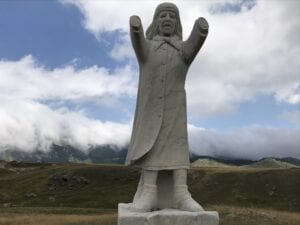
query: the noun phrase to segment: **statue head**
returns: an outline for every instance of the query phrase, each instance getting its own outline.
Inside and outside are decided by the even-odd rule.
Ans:
[[[151,24],[147,30],[146,35],[146,36],[149,40],[153,39],[153,37],[157,35],[164,36],[169,36],[167,37],[175,36],[179,39],[182,40],[182,26],[180,20],[179,11],[176,5],[172,3],[163,3],[159,5],[158,5],[155,11],[152,24]]]

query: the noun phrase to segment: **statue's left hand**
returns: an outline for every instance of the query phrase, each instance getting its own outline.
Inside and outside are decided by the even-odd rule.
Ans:
[[[203,34],[207,34],[208,33],[209,25],[205,18],[201,17],[200,17],[196,20],[196,24],[197,23],[201,33]]]

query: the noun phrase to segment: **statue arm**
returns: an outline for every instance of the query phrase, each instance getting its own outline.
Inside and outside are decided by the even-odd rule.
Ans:
[[[186,59],[187,64],[191,64],[194,59],[202,46],[208,34],[209,26],[205,18],[201,17],[196,20],[193,29],[188,39],[184,42],[183,43],[183,53]]]
[[[135,51],[139,63],[144,61],[146,57],[147,49],[147,45],[141,21],[139,17],[137,16],[131,16],[130,19],[130,33],[132,45]]]

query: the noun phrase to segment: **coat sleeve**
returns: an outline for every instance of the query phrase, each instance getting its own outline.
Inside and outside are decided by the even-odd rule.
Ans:
[[[201,17],[196,20],[196,21],[189,37],[184,43],[183,41],[183,53],[185,58],[188,65],[191,64],[194,59],[201,48],[208,34],[209,26],[206,20],[202,17]]]
[[[147,48],[147,42],[145,38],[143,29],[141,21],[139,17],[137,16],[131,16],[130,19],[130,34],[132,45],[136,54],[139,63],[140,63],[144,62],[147,54],[148,49]]]

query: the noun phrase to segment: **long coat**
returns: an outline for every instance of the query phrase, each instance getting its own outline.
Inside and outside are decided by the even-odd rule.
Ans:
[[[142,27],[138,30],[131,28],[131,39],[139,64],[140,71],[137,101],[132,134],[126,161],[126,165],[138,165],[146,169],[168,169],[185,168],[189,167],[189,159],[187,135],[186,96],[184,87],[187,72],[189,67],[205,40],[207,34],[202,34],[196,22],[190,36],[187,41],[183,42],[176,36],[169,38],[157,35],[151,40],[145,39]]]

